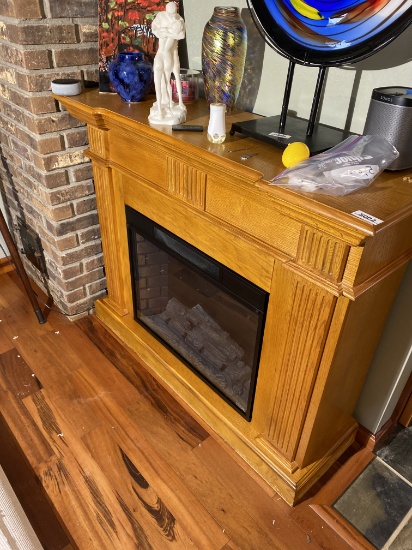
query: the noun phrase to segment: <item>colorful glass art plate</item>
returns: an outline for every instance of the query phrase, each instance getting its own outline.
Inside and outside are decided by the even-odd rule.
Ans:
[[[367,1],[345,0],[336,2],[311,0],[248,0],[255,21],[262,30],[269,44],[286,57],[300,64],[320,66],[326,66],[356,61],[367,57],[381,48],[406,29],[412,20],[412,0],[373,0]]]

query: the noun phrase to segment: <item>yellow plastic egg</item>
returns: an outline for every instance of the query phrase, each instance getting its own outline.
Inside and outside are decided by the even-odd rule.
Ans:
[[[308,147],[305,143],[301,142],[294,142],[287,145],[282,155],[282,162],[285,167],[288,168],[301,161],[306,159],[310,157],[310,151]]]

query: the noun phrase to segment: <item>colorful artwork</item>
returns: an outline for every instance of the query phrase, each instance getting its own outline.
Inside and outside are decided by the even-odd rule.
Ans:
[[[406,28],[412,22],[412,0],[343,0],[338,2],[310,0],[249,0],[254,15],[269,41],[279,52],[301,64],[328,65],[362,59],[384,46]]]
[[[143,53],[146,59],[152,63],[157,50],[158,40],[151,31],[151,24],[158,11],[165,11],[168,0],[99,0],[98,14],[99,18],[99,92],[113,92],[110,83],[108,72],[108,67],[119,52],[135,51]],[[177,7],[180,3],[176,1]]]

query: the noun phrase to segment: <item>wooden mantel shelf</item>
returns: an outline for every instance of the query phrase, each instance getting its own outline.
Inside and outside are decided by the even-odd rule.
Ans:
[[[353,440],[358,427],[352,415],[389,310],[412,252],[412,171],[385,172],[370,187],[343,197],[299,193],[268,184],[282,169],[280,149],[235,133],[220,145],[209,144],[206,133],[173,132],[169,126],[149,126],[148,115],[153,99],[135,105],[122,102],[118,96],[91,90],[74,97],[54,96],[74,116],[88,124],[89,150],[85,153],[92,159],[109,295],[96,303],[97,316],[142,357],[149,370],[193,412],[253,467],[289,504],[294,504],[336,460]],[[252,420],[248,423],[134,320],[125,210],[127,204],[270,293]],[[203,101],[188,106],[188,122],[208,126],[208,107]],[[375,226],[352,215],[358,209],[383,221]],[[227,131],[235,121],[251,119],[254,115],[238,112],[227,117]],[[243,162],[240,156],[244,148],[258,154]]]

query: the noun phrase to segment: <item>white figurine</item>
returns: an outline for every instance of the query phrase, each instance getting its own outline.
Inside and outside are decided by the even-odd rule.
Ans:
[[[182,96],[182,88],[180,78],[180,63],[178,55],[178,41],[185,37],[185,24],[183,19],[177,12],[177,8],[174,1],[170,1],[166,6],[166,10],[159,12],[154,19],[151,28],[153,33],[159,40],[159,45],[155,57],[153,66],[154,70],[154,79],[156,95],[156,101],[150,110],[149,121],[154,124],[162,124],[171,125],[181,123],[186,120],[186,108],[183,103]],[[174,73],[179,100],[178,105],[172,101],[172,91],[170,80],[172,71]]]

